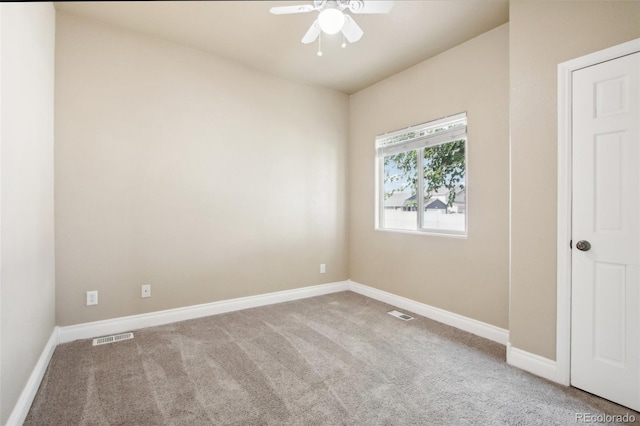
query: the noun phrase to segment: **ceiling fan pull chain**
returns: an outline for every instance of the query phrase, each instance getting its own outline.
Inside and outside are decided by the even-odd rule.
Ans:
[[[347,44],[346,43],[346,39],[343,33],[343,40],[341,46],[342,48],[346,48]]]
[[[321,44],[322,37],[322,33],[320,33],[318,38],[318,42],[319,44],[318,49],[317,56],[322,56],[323,54]]]

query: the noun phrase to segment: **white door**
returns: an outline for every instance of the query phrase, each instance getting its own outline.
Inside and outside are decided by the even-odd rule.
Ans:
[[[574,386],[636,410],[640,409],[640,143],[640,52],[575,71],[572,77],[572,145],[573,155],[572,248],[571,383]]]

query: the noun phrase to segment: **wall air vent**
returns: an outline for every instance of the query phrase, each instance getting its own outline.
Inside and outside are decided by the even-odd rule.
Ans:
[[[134,338],[133,333],[129,332],[130,333],[125,333],[114,335],[97,338],[93,340],[93,346],[103,345],[106,344],[124,340],[132,339]]]
[[[413,320],[414,318],[408,315],[396,310],[392,310],[387,313],[395,317],[396,317],[405,321]]]

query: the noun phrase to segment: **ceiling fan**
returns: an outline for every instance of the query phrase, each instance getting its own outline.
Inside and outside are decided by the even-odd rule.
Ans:
[[[318,18],[313,23],[301,40],[305,44],[313,43],[317,38],[321,44],[321,33],[334,34],[342,32],[343,36],[342,48],[346,47],[345,39],[351,43],[357,42],[363,35],[363,31],[351,16],[344,14],[348,12],[355,14],[384,14],[389,12],[393,6],[393,0],[314,0],[313,5],[309,4],[272,7],[269,11],[273,14],[278,15],[304,13],[315,11],[319,12]],[[320,48],[317,56],[323,56]]]

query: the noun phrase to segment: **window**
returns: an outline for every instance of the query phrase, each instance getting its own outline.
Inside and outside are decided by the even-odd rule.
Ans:
[[[378,209],[377,224],[378,229],[417,231],[459,235],[466,235],[467,224],[466,191],[466,168],[467,120],[466,113],[455,115],[382,135],[376,136]]]

